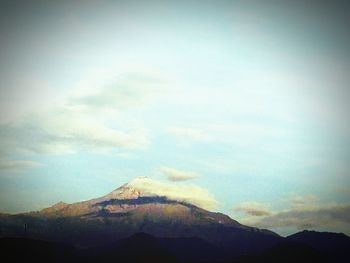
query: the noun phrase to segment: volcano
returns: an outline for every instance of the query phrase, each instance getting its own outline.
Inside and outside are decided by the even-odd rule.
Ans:
[[[131,238],[131,241],[123,241],[141,233],[146,237],[145,243],[156,242],[153,247],[164,246],[186,262],[190,259],[199,260],[235,258],[246,255],[257,255],[275,247],[286,241],[294,242],[293,238],[284,238],[271,231],[243,225],[224,214],[209,211],[185,200],[156,193],[139,186],[149,183],[149,178],[137,178],[129,183],[125,184],[104,196],[86,201],[69,204],[61,202],[40,211],[12,215],[6,214],[0,214],[0,237],[7,238],[38,240],[68,245],[77,248],[85,249],[108,248],[125,243],[129,244],[141,238]],[[349,242],[348,238],[343,242],[345,248],[349,248]],[[132,244],[127,247],[132,250]]]
[[[223,247],[230,247],[234,244],[235,250],[245,252],[249,250],[257,243],[262,244],[264,247],[278,241],[280,236],[271,231],[245,226],[232,219],[228,216],[220,213],[211,212],[185,201],[172,199],[166,196],[160,196],[139,186],[145,184],[151,179],[137,178],[102,197],[81,202],[69,204],[61,202],[40,211],[13,215],[2,215],[1,220],[1,236],[22,236],[66,243],[82,247],[90,247],[113,242],[140,232],[147,233],[155,236],[169,238],[198,237],[210,243]]]

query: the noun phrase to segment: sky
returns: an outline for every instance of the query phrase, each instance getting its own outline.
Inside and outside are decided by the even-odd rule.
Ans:
[[[304,229],[350,233],[350,87],[350,8],[346,1],[286,1],[282,0],[246,1],[15,1],[0,2],[0,211],[10,213],[38,210],[60,201],[71,203],[101,196],[140,176],[148,176],[151,189],[182,195],[207,209],[225,213],[242,223],[273,230],[285,235]]]

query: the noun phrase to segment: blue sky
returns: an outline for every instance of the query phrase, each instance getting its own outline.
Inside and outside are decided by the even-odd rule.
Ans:
[[[59,201],[74,202],[103,195],[138,176],[145,176],[172,189],[179,187],[199,187],[203,190],[194,193],[207,195],[212,210],[221,211],[244,223],[269,228],[286,235],[302,228],[350,232],[350,201],[349,182],[350,142],[349,103],[350,35],[348,29],[347,5],[341,1],[271,1],[261,1],[155,1],[77,1],[56,3],[48,1],[4,1],[1,8],[0,91],[0,210],[4,212],[19,212],[41,209]]]

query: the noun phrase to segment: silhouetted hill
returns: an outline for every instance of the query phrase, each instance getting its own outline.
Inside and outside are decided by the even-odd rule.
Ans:
[[[341,258],[336,254],[329,254],[327,258],[322,252],[308,245],[286,239],[270,248],[257,253],[248,254],[237,256],[228,255],[225,250],[212,245],[198,238],[158,238],[145,233],[138,233],[129,237],[107,245],[91,248],[75,248],[65,245],[57,243],[38,240],[34,240],[17,238],[6,238],[0,239],[0,252],[2,256],[2,262],[75,262],[93,263],[97,262],[102,263],[112,262],[127,263],[146,263],[150,262],[175,263],[200,263],[210,262],[225,263],[255,263],[268,262],[273,263],[277,262],[292,263],[323,263],[348,262],[345,258]]]
[[[162,263],[166,262],[173,263],[177,261],[175,255],[168,251],[166,247],[162,245],[158,238],[152,236],[148,234],[142,233],[137,233],[128,238],[127,238],[106,246],[93,249],[95,250],[91,254],[88,249],[85,252],[85,257],[84,262],[114,262],[137,263],[147,262]]]
[[[223,249],[222,249],[199,238],[194,237],[192,238],[160,238],[159,240],[162,245],[170,252],[175,255],[178,261],[215,261],[227,259],[229,257],[227,252]]]
[[[330,263],[333,261],[327,261],[323,256],[323,255],[316,250],[308,246],[293,242],[284,241],[279,244],[257,255],[246,255],[241,257],[235,261],[227,261],[225,262],[246,263],[266,263],[264,262],[273,263],[326,263]]]
[[[52,262],[56,263],[61,262],[75,262],[76,250],[72,247],[62,244],[57,243],[38,240],[19,238],[0,238],[0,253],[2,262],[28,262],[43,263]]]
[[[313,231],[308,231],[304,230],[306,231],[299,232],[295,234],[288,236],[287,239],[302,244],[307,245],[319,251],[333,262],[350,262],[350,238],[344,234],[340,233],[321,232]]]

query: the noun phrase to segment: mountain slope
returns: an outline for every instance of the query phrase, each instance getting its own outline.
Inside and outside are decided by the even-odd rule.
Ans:
[[[142,215],[147,214],[150,216],[161,218],[171,218],[175,220],[182,219],[190,223],[196,222],[197,223],[218,223],[226,225],[233,225],[244,228],[245,227],[227,216],[220,213],[213,213],[200,208],[187,202],[167,198],[169,197],[156,195],[151,192],[147,192],[134,186],[134,179],[133,181],[120,187],[108,194],[102,197],[72,204],[68,204],[60,202],[51,207],[41,210],[38,214],[48,217],[82,217],[86,218],[109,217],[121,217],[126,214],[130,215],[135,214]],[[148,178],[136,178],[138,184],[143,181],[147,182]]]
[[[231,254],[239,254],[262,250],[277,243],[281,237],[270,231],[245,226],[223,214],[211,212],[182,200],[174,200],[145,191],[130,183],[124,185],[108,194],[102,197],[78,203],[68,204],[61,202],[53,206],[36,212],[0,217],[0,236],[24,236],[67,243],[77,246],[93,246],[110,243],[139,232],[143,232],[160,237],[179,237],[184,238],[197,237],[217,246],[227,249]]]

